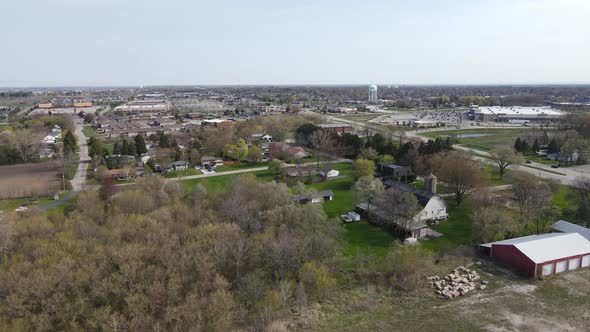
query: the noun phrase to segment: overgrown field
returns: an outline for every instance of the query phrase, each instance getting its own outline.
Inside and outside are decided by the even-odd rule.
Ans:
[[[42,163],[34,163],[0,166],[0,199],[17,198],[36,196],[51,196],[61,188],[61,182],[58,178],[60,167],[59,162],[46,162]]]

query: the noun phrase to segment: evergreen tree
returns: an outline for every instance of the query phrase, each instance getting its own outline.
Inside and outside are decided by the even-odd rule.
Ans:
[[[163,148],[167,148],[170,147],[170,144],[168,135],[164,134],[161,134],[159,137],[159,147]]]
[[[518,137],[515,142],[514,147],[516,151],[521,152],[522,152],[522,142],[520,138],[521,137]]]
[[[125,139],[123,139],[122,142],[121,154],[128,154],[129,150],[129,142]]]
[[[124,154],[135,156],[137,155],[137,151],[136,146],[134,142],[129,142],[128,147],[128,149],[126,153]]]
[[[147,149],[143,136],[138,134],[139,135],[136,135],[134,139],[136,147],[137,154],[143,154],[147,153]]]
[[[532,152],[536,152],[535,153],[539,151],[540,149],[540,145],[538,139],[535,139],[534,143],[532,147]]]
[[[64,151],[70,153],[74,153],[77,149],[76,137],[74,135],[70,130],[67,130],[65,135],[64,136],[63,145],[64,143]]]
[[[522,140],[521,147],[521,151],[522,153],[526,153],[528,152],[530,148],[528,142],[526,140]]]
[[[560,152],[560,148],[558,144],[555,140],[556,139],[552,139],[549,143],[548,148],[548,153],[551,154],[559,153]]]
[[[122,148],[120,142],[115,142],[114,144],[113,153],[114,155],[118,155],[122,154]]]

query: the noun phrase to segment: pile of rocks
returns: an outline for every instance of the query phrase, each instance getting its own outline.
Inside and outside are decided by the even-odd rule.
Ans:
[[[427,277],[432,288],[436,288],[435,293],[445,299],[450,299],[464,295],[472,291],[485,290],[489,282],[482,280],[477,271],[462,266],[456,268],[449,274],[442,278],[435,276]]]

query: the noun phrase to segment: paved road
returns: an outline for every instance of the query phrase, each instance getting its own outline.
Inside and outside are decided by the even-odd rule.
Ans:
[[[82,133],[83,127],[83,122],[79,119],[75,119],[75,133],[78,141],[79,149],[79,162],[76,174],[75,175],[71,182],[72,186],[74,192],[78,192],[83,190],[86,182],[87,169],[89,165],[91,160],[88,154],[88,149],[87,140],[86,136]]]

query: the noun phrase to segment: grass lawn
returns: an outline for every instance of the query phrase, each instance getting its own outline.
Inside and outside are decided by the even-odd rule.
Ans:
[[[344,224],[344,235],[343,254],[347,256],[355,256],[358,254],[378,256],[384,257],[394,242],[399,240],[387,231],[366,221]]]
[[[203,184],[210,194],[217,194],[222,193],[228,190],[230,182],[232,177],[236,176],[240,176],[242,174],[230,174],[228,175],[218,176],[186,180],[183,180],[180,182],[184,187],[186,191],[190,191],[199,183]],[[256,177],[258,181],[265,182],[269,182],[275,180],[275,175],[270,171],[266,170],[264,171],[260,171],[249,173],[247,174],[252,174]]]
[[[576,215],[576,211],[578,204],[576,200],[572,196],[572,189],[568,186],[564,185],[560,185],[558,190],[553,196],[552,203],[557,206],[561,209],[562,214],[561,218],[565,220],[570,222],[574,222],[578,221]]]
[[[0,211],[4,211],[6,212],[13,211],[17,208],[21,206],[25,205],[29,207],[36,206],[44,206],[54,202],[53,197],[42,197],[37,199],[29,198],[24,198],[12,199],[0,200]]]
[[[173,178],[185,176],[199,175],[203,173],[199,170],[192,167],[191,167],[184,171],[174,171],[168,172],[163,176],[166,178]]]
[[[489,136],[459,138],[459,143],[468,147],[481,150],[488,151],[502,147],[512,147],[517,137],[519,137],[523,133],[530,130],[526,128],[516,128],[514,129],[470,129],[446,131],[440,131],[427,133],[423,133],[422,135],[433,138],[450,135],[459,135],[482,134]]]
[[[95,135],[95,129],[91,126],[84,126],[82,131],[85,136],[89,138]]]
[[[215,168],[215,172],[218,173],[237,170],[238,170],[261,167],[267,166],[269,164],[266,162],[262,162],[258,163],[254,162],[241,162],[230,165],[228,165],[220,166]]]
[[[114,143],[105,143],[104,146],[107,150],[110,153],[108,154],[113,154],[114,148]]]
[[[443,234],[443,236],[436,239],[421,241],[421,244],[426,248],[437,252],[443,249],[452,249],[461,245],[468,245],[472,243],[473,236],[469,216],[472,210],[472,204],[467,197],[460,206],[457,206],[453,198],[448,198],[446,201],[448,206],[447,211],[449,218],[440,224],[432,227],[435,230]]]
[[[549,165],[557,163],[556,162],[539,156],[535,154],[527,154],[529,155],[524,155],[525,160],[529,160],[538,163],[545,164]]]

